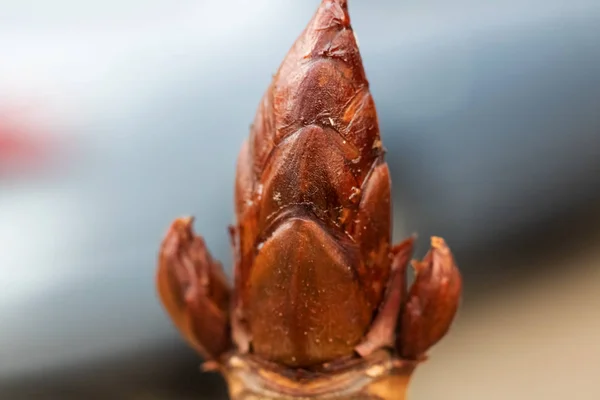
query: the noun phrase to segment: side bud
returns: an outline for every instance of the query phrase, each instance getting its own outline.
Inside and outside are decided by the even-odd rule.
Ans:
[[[431,249],[422,261],[413,261],[413,267],[416,272],[416,278],[409,292],[400,320],[400,329],[397,339],[397,348],[401,356],[406,359],[417,359],[423,356],[427,350],[437,343],[449,330],[459,305],[462,289],[462,279],[451,252],[443,239],[434,236],[431,240]]]
[[[216,359],[231,347],[229,320],[230,287],[220,264],[211,257],[202,238],[194,234],[192,228],[193,218],[179,218],[172,223],[161,245],[157,278],[157,285],[160,298],[175,325],[190,344],[204,357],[209,360]]]

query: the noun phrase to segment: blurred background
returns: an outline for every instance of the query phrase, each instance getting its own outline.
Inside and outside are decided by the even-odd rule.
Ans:
[[[225,388],[219,376],[199,373],[200,360],[179,338],[156,299],[154,281],[157,248],[169,222],[177,216],[193,214],[214,255],[230,269],[231,259],[226,227],[232,220],[235,158],[261,97],[282,58],[315,11],[319,0],[180,0],[71,1],[67,0],[3,0],[0,4],[0,399],[225,399]],[[431,234],[444,236],[454,250],[466,283],[463,306],[453,330],[418,371],[411,386],[412,399],[599,399],[597,376],[600,371],[600,107],[600,3],[596,0],[405,0],[351,0],[351,15],[378,110],[394,184],[395,240],[418,231],[421,257]]]

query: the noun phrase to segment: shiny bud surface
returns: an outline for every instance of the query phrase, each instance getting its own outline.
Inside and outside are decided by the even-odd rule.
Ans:
[[[162,303],[187,341],[227,377],[233,398],[301,398],[318,393],[338,393],[340,398],[392,398],[404,390],[393,385],[405,385],[417,362],[447,333],[458,309],[463,283],[450,250],[442,238],[432,237],[431,249],[422,261],[412,263],[418,275],[410,290],[407,286],[406,269],[410,262],[416,237],[412,237],[395,246],[391,245],[391,181],[380,134],[377,114],[349,16],[347,0],[325,0],[286,56],[260,102],[248,139],[243,143],[237,160],[235,187],[235,224],[229,228],[234,256],[234,284],[231,290],[220,264],[211,257],[202,238],[192,233],[192,218],[181,218],[174,221],[161,246],[157,283]],[[359,397],[366,391],[377,390],[375,397]],[[346,378],[348,388],[336,387]]]

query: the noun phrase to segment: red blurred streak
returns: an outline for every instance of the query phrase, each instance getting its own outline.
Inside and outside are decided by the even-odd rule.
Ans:
[[[35,132],[24,123],[18,123],[5,118],[0,118],[0,176],[5,176],[26,171],[39,171],[49,163],[52,153],[50,140],[39,132]]]

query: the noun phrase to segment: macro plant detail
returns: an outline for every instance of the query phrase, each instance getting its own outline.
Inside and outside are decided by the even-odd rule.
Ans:
[[[235,185],[235,224],[229,228],[234,255],[234,284],[230,285],[220,263],[212,258],[202,238],[193,232],[191,216],[174,220],[160,248],[157,284],[161,302],[186,340],[207,360],[205,367],[219,370],[227,380],[231,399],[403,399],[412,370],[449,330],[460,302],[462,281],[451,252],[442,238],[432,237],[429,253],[420,261],[411,261],[417,277],[407,290],[407,267],[411,260],[415,238],[391,245],[391,181],[379,130],[378,119],[345,0],[324,0],[308,25],[288,53],[260,103],[249,137],[243,144],[238,157]]]

